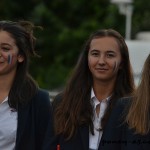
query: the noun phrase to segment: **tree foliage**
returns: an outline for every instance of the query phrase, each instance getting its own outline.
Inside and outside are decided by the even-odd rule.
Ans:
[[[116,5],[111,4],[109,0],[94,0],[90,1],[84,0],[30,0],[23,1],[17,0],[0,0],[0,20],[27,20],[32,21],[35,25],[39,25],[43,27],[43,30],[36,30],[35,32],[37,39],[37,44],[36,48],[41,58],[32,59],[31,62],[30,72],[37,81],[42,88],[51,89],[59,88],[64,86],[77,60],[79,54],[85,41],[92,32],[98,29],[107,28],[112,28],[118,30],[124,37],[125,31],[125,16],[120,14]],[[150,4],[150,0],[135,0],[133,4],[134,6],[134,10],[132,24],[132,39],[136,34],[136,33],[142,30],[149,30],[150,26],[150,19],[149,21],[150,14],[149,10]]]

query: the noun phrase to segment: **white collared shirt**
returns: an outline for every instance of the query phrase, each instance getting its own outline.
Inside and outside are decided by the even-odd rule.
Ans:
[[[8,101],[8,97],[6,97],[2,103],[0,105],[0,150],[14,150],[15,148],[16,137],[17,125],[17,111],[16,111],[13,109],[9,107]]]
[[[100,102],[96,97],[92,88],[91,93],[91,101],[93,105],[94,116],[93,117],[94,131],[94,135],[91,134],[91,132],[89,132],[89,148],[95,150],[97,150],[99,145],[102,134],[102,131],[98,131],[97,129],[98,129],[102,118],[104,114],[105,110],[106,109],[108,104],[108,100],[110,99],[110,95],[109,97],[105,99]],[[100,111],[98,116],[96,113],[96,106],[99,105],[100,103]]]

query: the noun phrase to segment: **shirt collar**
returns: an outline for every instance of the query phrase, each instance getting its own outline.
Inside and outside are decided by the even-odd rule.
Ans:
[[[94,105],[94,108],[101,102],[96,98],[93,88],[91,90],[91,100]],[[104,101],[109,102],[109,101],[111,97],[111,96],[106,97],[108,98],[101,100]]]
[[[8,102],[8,95],[2,102],[1,104],[6,102],[7,100]]]

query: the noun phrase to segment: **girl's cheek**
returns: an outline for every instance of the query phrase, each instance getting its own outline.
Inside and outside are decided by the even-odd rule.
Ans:
[[[1,58],[2,56],[3,61],[7,61],[8,59],[8,54],[1,53]]]

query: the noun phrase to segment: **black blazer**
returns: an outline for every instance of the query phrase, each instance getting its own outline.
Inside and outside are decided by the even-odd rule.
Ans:
[[[123,122],[126,115],[128,111],[128,107],[130,104],[130,98],[126,98],[119,101],[118,101],[111,114],[107,124],[104,130],[99,146],[98,150],[149,150],[150,148],[150,133],[147,133],[149,134],[143,136],[138,134],[135,135],[133,129],[129,129],[127,124]],[[60,146],[60,150],[88,150],[89,148],[89,129],[88,125],[83,125],[85,126],[79,126],[77,130],[77,132],[70,140],[66,141],[63,135],[58,135],[60,136],[55,137],[55,142],[52,144],[55,148],[58,143]],[[61,97],[59,96],[54,100],[53,104],[54,110],[57,106],[61,101]]]
[[[85,126],[79,126],[76,133],[70,140],[66,141],[63,135],[55,136],[54,142],[53,143],[53,147],[56,147],[52,150],[56,150],[57,144],[61,145],[60,146],[60,150],[88,150],[89,148],[89,129],[88,125],[83,125]],[[62,100],[62,94],[60,94],[56,96],[52,103],[53,109],[54,111],[61,102]]]
[[[138,134],[134,134],[134,130],[133,129],[129,129],[127,123],[124,122],[124,119],[126,115],[128,112],[128,107],[130,106],[131,98],[124,98],[117,102],[116,107],[114,107],[104,131],[101,141],[100,146],[100,150],[149,150],[150,148],[150,133],[147,133],[149,134],[143,136]]]
[[[39,89],[37,93],[31,101],[26,105],[19,105],[18,110],[18,125],[17,129],[16,146],[15,150],[50,150],[51,142],[54,135],[52,123],[52,109],[50,101],[49,94],[47,91],[40,89]]]
[[[60,146],[60,150],[89,150],[89,126],[87,125],[82,125],[77,128],[77,131],[75,135],[70,139],[66,141],[64,136],[62,135],[58,135],[60,136],[55,137],[55,142],[53,143],[53,147],[57,147],[57,144],[61,145]],[[53,102],[52,104],[54,111],[61,102],[62,99],[61,94],[57,96],[56,97]],[[53,150],[57,150],[55,149],[57,148],[53,149]]]
[[[82,126],[84,127],[79,127],[77,131],[76,135],[73,136],[70,140],[66,141],[63,135],[62,135],[55,137],[55,144],[54,143],[53,145],[53,149],[49,149],[52,150],[56,150],[57,144],[61,145],[60,146],[60,150],[88,150],[89,148],[89,131],[88,126]],[[55,149],[54,146],[54,144],[55,145]]]

